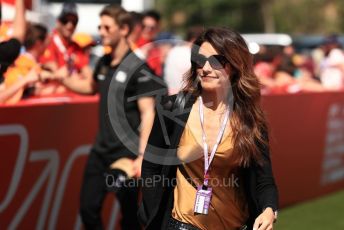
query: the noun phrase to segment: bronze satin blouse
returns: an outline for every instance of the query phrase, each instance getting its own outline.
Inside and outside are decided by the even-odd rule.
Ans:
[[[204,163],[201,127],[200,122],[195,122],[194,118],[189,118],[181,138],[177,153],[179,158],[184,162],[177,170],[176,181],[176,186],[174,192],[174,206],[172,212],[172,217],[182,222],[191,224],[203,230],[207,230],[211,229],[222,230],[238,229],[243,225],[248,217],[248,210],[244,195],[244,191],[240,185],[240,176],[231,164],[230,159],[233,148],[233,144],[231,140],[231,136],[229,122],[227,125],[225,132],[216,152],[210,167],[210,175],[209,184],[212,188],[212,196],[209,211],[207,215],[195,214],[193,212],[197,186],[203,184]]]

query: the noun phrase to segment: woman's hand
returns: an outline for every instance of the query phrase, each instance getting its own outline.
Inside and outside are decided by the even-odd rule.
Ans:
[[[272,208],[266,208],[256,219],[253,228],[253,230],[272,230],[273,228],[273,224],[275,220],[275,216],[273,211]]]

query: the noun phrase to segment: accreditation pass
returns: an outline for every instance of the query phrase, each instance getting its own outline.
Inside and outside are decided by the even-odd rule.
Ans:
[[[200,214],[208,214],[209,207],[212,194],[212,188],[204,188],[204,186],[199,186],[197,190],[195,202],[194,207],[194,212]]]

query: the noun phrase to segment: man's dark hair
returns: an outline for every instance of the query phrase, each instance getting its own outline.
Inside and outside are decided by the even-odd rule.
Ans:
[[[108,16],[114,19],[117,25],[118,24],[120,28],[126,25],[129,27],[129,35],[133,27],[132,18],[129,12],[128,13],[125,9],[118,5],[112,4],[104,7],[100,13],[100,16]]]
[[[69,15],[73,16],[74,17],[78,20],[77,5],[75,3],[71,2],[66,2],[64,3],[63,4],[62,9],[58,17],[58,20],[62,20]]]
[[[187,31],[185,39],[190,42],[192,42],[196,39],[204,32],[205,28],[202,26],[192,26],[194,27],[190,27]]]
[[[132,23],[134,26],[137,25],[142,25],[143,15],[144,14],[135,11],[131,11],[130,14],[132,19]]]
[[[154,19],[155,21],[160,22],[161,16],[159,12],[155,10],[149,10],[145,12],[143,17],[145,18],[146,17],[150,17]]]
[[[27,50],[32,48],[38,40],[44,42],[47,36],[47,29],[44,25],[40,24],[33,24],[29,26],[26,32],[24,43],[24,46]]]

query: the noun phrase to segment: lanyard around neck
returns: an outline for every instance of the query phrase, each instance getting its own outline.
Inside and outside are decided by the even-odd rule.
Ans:
[[[209,149],[208,145],[206,141],[206,136],[204,128],[204,118],[203,101],[201,96],[199,96],[199,107],[200,119],[202,130],[203,151],[204,153],[204,185],[208,186],[208,181],[209,177],[208,172],[210,165],[215,155],[215,153],[222,138],[228,121],[229,119],[229,107],[227,106],[226,112],[220,129],[217,138],[215,145],[214,145],[210,155],[208,158],[208,149]]]
[[[60,37],[60,36],[56,34],[53,36],[53,40],[59,51],[63,56],[65,61],[66,61],[67,63],[70,58],[70,54],[69,56],[68,51],[66,47],[63,43],[63,42]]]

